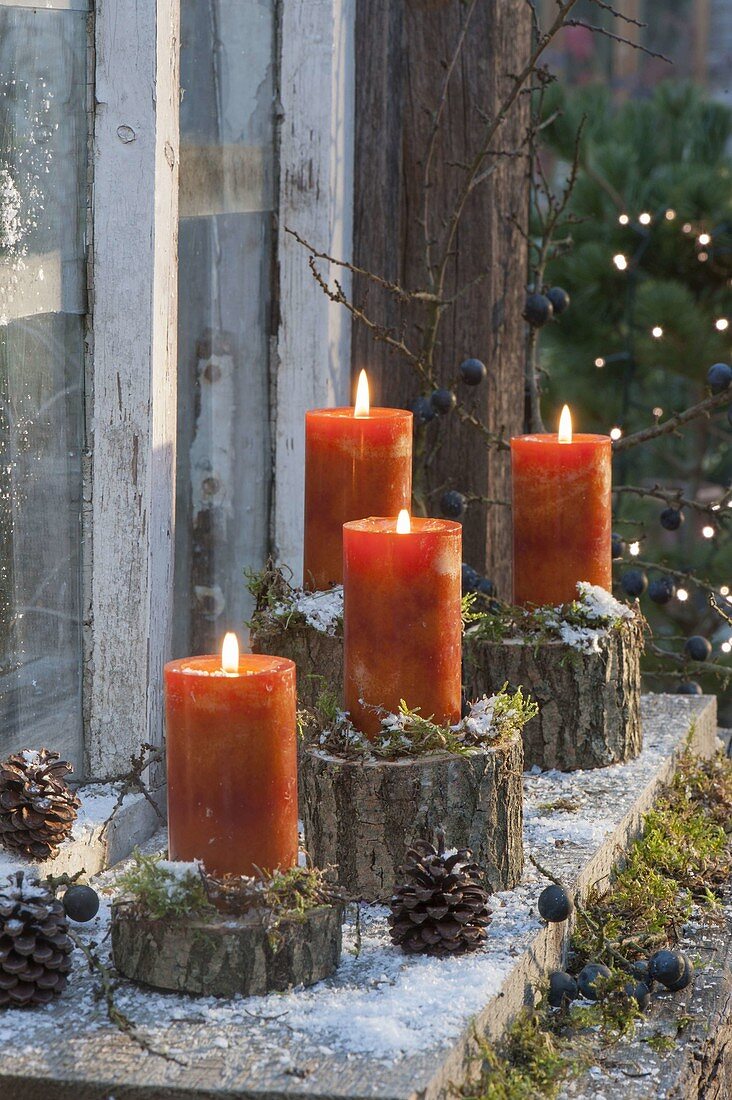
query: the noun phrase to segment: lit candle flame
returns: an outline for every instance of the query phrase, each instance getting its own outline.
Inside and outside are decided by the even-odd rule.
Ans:
[[[368,417],[370,410],[370,401],[368,379],[365,370],[361,370],[358,381],[354,413],[354,417]]]
[[[568,405],[565,404],[561,413],[558,431],[558,443],[571,443],[573,439],[571,414]]]
[[[228,632],[225,636],[223,641],[221,662],[223,671],[227,673],[237,673],[239,669],[239,644],[236,634],[232,632]]]
[[[411,532],[411,521],[409,511],[406,509],[402,509],[399,513],[396,525],[396,532],[400,534],[407,534]]]

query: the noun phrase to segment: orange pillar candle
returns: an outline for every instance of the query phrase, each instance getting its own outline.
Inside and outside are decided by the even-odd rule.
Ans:
[[[572,601],[577,595],[576,583],[583,580],[611,591],[611,439],[605,435],[573,434],[569,409],[565,405],[558,434],[540,434],[520,436],[511,440],[513,515],[513,600],[518,605],[557,605]]]
[[[372,515],[395,515],[411,503],[413,416],[406,410],[370,407],[366,375],[362,370],[355,407],[313,410],[306,412],[305,518],[303,577],[305,586],[318,591],[343,581],[342,534],[344,522]]]
[[[290,660],[265,655],[239,654],[235,634],[226,637],[222,656],[201,656],[169,662],[164,669],[167,737],[168,815],[169,851],[171,860],[202,860],[208,873],[218,876],[226,874],[252,875],[257,867],[265,872],[296,865],[298,854],[298,828],[295,664]]]
[[[371,738],[380,730],[378,707],[395,714],[401,701],[439,723],[457,723],[461,713],[461,524],[451,521],[410,517],[406,510],[396,519],[370,518],[344,524],[344,704],[355,726]]]

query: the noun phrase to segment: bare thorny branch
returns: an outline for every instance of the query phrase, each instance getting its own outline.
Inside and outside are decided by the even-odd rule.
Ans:
[[[90,973],[97,978],[97,995],[104,1003],[109,1022],[129,1038],[143,1051],[180,1065],[188,1065],[186,1061],[165,1050],[156,1047],[144,1036],[126,1014],[121,1011],[115,1000],[116,981],[108,967],[104,964],[94,946],[88,943],[73,929],[69,929],[68,933],[74,944],[84,954]]]
[[[681,412],[675,414],[661,422],[614,441],[613,446],[614,452],[620,452],[661,436],[671,433],[676,433],[682,427],[689,423],[702,417],[707,417],[716,410],[730,403],[730,392],[726,390],[720,393],[709,396],[700,402]]]

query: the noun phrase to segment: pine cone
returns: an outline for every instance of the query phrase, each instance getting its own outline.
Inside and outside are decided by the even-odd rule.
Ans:
[[[70,764],[60,759],[58,753],[45,749],[24,751],[14,755],[0,765],[0,842],[10,850],[41,859],[56,855],[60,843],[70,834],[80,803],[65,781],[66,774],[73,770]]]
[[[71,967],[72,940],[67,935],[68,926],[62,903],[45,886],[24,876],[24,871],[18,871],[0,883],[0,1006],[18,1007],[48,1003],[65,989]]]
[[[438,847],[424,841],[418,841],[408,850],[403,871],[407,881],[396,889],[391,900],[390,933],[392,941],[408,953],[422,953],[437,956],[460,954],[480,948],[486,937],[486,926],[490,923],[491,911],[487,906],[488,893],[482,884],[479,868],[473,863],[471,850],[463,849],[447,857],[444,853],[444,833],[438,830]]]

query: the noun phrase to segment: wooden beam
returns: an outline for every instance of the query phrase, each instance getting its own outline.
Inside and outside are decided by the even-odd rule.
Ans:
[[[304,250],[284,230],[289,227],[336,257],[350,259],[352,234],[353,101],[353,29],[355,0],[287,0],[281,7],[280,107],[280,186],[278,244],[279,267],[279,318],[276,350],[272,358],[275,495],[273,506],[273,545],[277,558],[292,568],[297,580],[302,574],[304,469],[304,411],[310,408],[349,402],[350,358],[350,318],[344,309],[329,302],[313,279]]]
[[[457,0],[358,0],[356,30],[356,120],[354,262],[410,288],[426,287],[423,234],[420,224],[423,166],[433,114],[439,100],[446,64],[456,44],[466,7]],[[510,217],[525,225],[528,211],[528,172],[525,158],[504,158],[497,172],[468,201],[449,271],[449,292],[468,283],[487,267],[489,276],[468,293],[445,320],[435,365],[444,385],[453,385],[459,361],[472,355],[488,365],[489,379],[477,391],[460,393],[493,430],[522,431],[524,399],[524,323],[521,319],[527,272],[526,246]],[[477,6],[452,83],[434,161],[431,210],[448,213],[463,175],[454,165],[473,154],[483,123],[480,111],[491,115],[506,91],[511,74],[519,72],[529,52],[530,6],[515,0],[496,0]],[[452,417],[440,423],[441,445],[430,473],[430,488],[449,487],[504,500],[509,494],[509,469],[506,454],[486,451],[477,432]],[[475,567],[489,571],[503,595],[510,593],[510,516],[507,508],[471,505],[464,526],[464,557]],[[363,327],[354,325],[352,367],[367,367],[374,376],[380,403],[404,407],[421,389],[410,367],[373,340]],[[359,279],[353,296],[384,324],[400,328],[402,315],[396,305]],[[514,150],[526,127],[528,97],[523,97],[496,136],[496,148]],[[419,315],[407,313],[407,336],[416,342]],[[432,497],[430,511],[437,513],[437,499]]]
[[[178,73],[179,19],[178,0],[100,0],[96,5],[96,103],[94,132],[93,309],[92,381],[88,410],[91,492],[85,518],[85,548],[91,570],[87,594],[85,708],[87,770],[96,777],[127,772],[130,755],[145,741],[159,743],[162,735],[162,664],[168,654],[171,629],[176,420],[176,288],[179,78]]]

